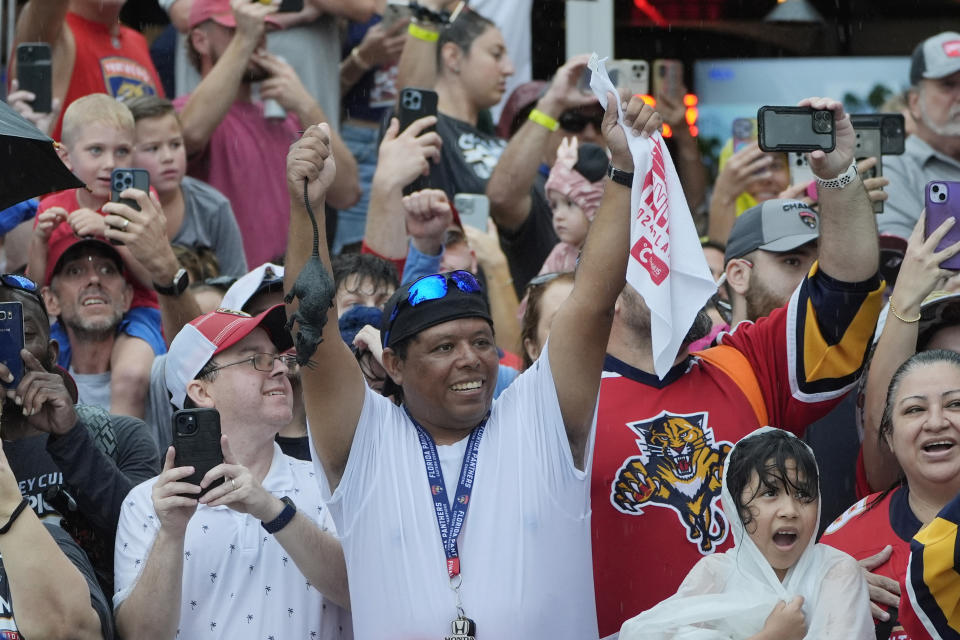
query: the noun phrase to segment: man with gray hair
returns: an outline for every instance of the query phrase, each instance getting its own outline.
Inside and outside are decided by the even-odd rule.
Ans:
[[[924,206],[924,191],[926,183],[933,180],[960,181],[960,32],[943,32],[927,39],[918,45],[913,52],[910,69],[911,88],[908,92],[908,107],[916,123],[916,132],[906,140],[905,154],[886,159],[885,175],[890,179],[886,212],[877,218],[881,233],[891,233],[905,238],[909,236]]]

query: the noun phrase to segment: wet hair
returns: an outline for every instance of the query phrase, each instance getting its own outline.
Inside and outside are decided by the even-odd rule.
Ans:
[[[132,115],[127,106],[110,96],[103,93],[92,93],[84,96],[74,101],[69,105],[64,113],[61,137],[63,144],[69,148],[75,141],[81,129],[92,124],[103,124],[129,133],[132,137],[135,133],[135,123]]]
[[[951,364],[960,371],[960,355],[954,351],[939,349],[917,352],[902,364],[901,364],[892,377],[888,389],[878,434],[880,446],[886,446],[886,435],[892,433],[894,408],[895,399],[904,378],[915,370],[927,366],[943,363]]]
[[[778,429],[769,431],[740,440],[726,460],[727,470],[726,475],[727,487],[736,506],[741,521],[746,528],[754,519],[748,507],[751,501],[765,489],[786,489],[792,493],[802,493],[814,500],[819,499],[819,477],[815,458],[807,446],[800,439]],[[743,493],[751,481],[754,471],[760,477],[760,484],[756,493],[744,502]],[[796,478],[789,477],[787,462],[793,460],[796,465]]]
[[[437,54],[436,62],[438,71],[443,69],[442,53],[443,46],[448,42],[457,45],[465,54],[468,54],[474,40],[480,36],[489,28],[496,26],[492,21],[472,10],[465,8],[456,19],[441,30],[437,44]]]
[[[539,324],[542,312],[540,303],[547,290],[555,283],[563,282],[574,283],[574,273],[558,273],[552,278],[538,284],[536,282],[537,278],[533,279],[527,287],[526,307],[521,322],[520,345],[523,357],[523,370],[529,368],[533,363],[525,348],[525,343],[528,338],[532,341],[536,341],[536,329]]]
[[[128,107],[136,122],[146,119],[163,117],[169,115],[173,115],[176,119],[179,126],[181,124],[179,116],[176,111],[173,104],[170,100],[154,95],[144,95],[124,101],[124,104]]]
[[[399,278],[394,263],[381,257],[370,254],[354,253],[343,253],[332,257],[331,264],[335,286],[335,290],[339,291],[340,287],[345,286],[348,276],[356,275],[358,284],[368,278],[374,285],[375,289],[391,288],[396,290],[400,285]]]

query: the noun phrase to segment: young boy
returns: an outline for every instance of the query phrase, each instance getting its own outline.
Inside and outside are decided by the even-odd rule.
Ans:
[[[127,107],[106,94],[91,94],[73,102],[64,114],[62,140],[59,150],[64,163],[86,184],[88,188],[63,191],[42,199],[30,244],[27,271],[35,279],[47,278],[49,248],[65,235],[104,237],[106,226],[101,208],[111,198],[111,172],[116,167],[130,167],[135,131],[134,120]],[[126,247],[117,246],[125,265],[124,276],[133,288],[133,299],[120,324],[110,357],[110,412],[143,418],[151,366],[155,355],[166,351],[157,296],[147,273]],[[50,330],[60,344],[59,365],[70,369],[71,349],[65,329],[57,321]]]
[[[247,272],[241,234],[229,200],[213,187],[199,180],[185,176],[187,160],[180,119],[170,101],[156,96],[143,96],[124,102],[133,115],[136,125],[135,143],[132,155],[132,166],[149,170],[151,187],[157,191],[167,222],[167,236],[171,243],[191,248],[208,247],[214,251],[222,274],[239,278]]]

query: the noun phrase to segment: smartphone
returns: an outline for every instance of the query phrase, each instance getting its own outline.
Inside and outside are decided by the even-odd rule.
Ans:
[[[149,173],[146,169],[124,168],[115,168],[111,174],[111,201],[124,204],[138,211],[142,210],[136,201],[129,198],[121,198],[120,195],[126,188],[135,188],[143,191],[149,193],[150,183]],[[110,243],[116,245],[123,245],[122,241],[110,239]]]
[[[904,115],[895,113],[880,113],[878,114],[851,114],[851,122],[856,130],[868,128],[880,130],[880,154],[885,155],[899,155],[905,152],[905,132]]]
[[[175,449],[175,466],[194,466],[194,472],[181,481],[198,485],[207,472],[224,461],[220,444],[221,432],[219,413],[215,408],[195,408],[176,411],[172,417],[173,435],[173,445]],[[199,494],[183,494],[189,497],[199,497],[214,487],[224,482],[222,477],[209,486]]]
[[[458,213],[461,223],[483,231],[487,231],[490,208],[490,203],[488,197],[482,194],[462,193],[457,193],[454,197],[454,206]]]
[[[52,65],[51,48],[49,44],[40,42],[22,43],[17,46],[16,54],[17,66],[17,77],[19,88],[32,92],[36,96],[31,105],[34,112],[41,113],[49,113],[52,109]]]
[[[809,159],[806,153],[799,152],[791,152],[787,154],[788,160],[790,179],[791,185],[802,184],[800,183],[809,184],[816,179],[809,164]]]
[[[928,237],[948,218],[960,219],[960,182],[942,181],[934,181],[927,183],[925,190],[925,236]],[[947,232],[935,250],[940,251],[960,241],[960,225],[956,225]],[[953,270],[960,270],[960,254],[939,263],[941,268]]]
[[[606,66],[611,81],[616,87],[628,90],[631,95],[644,95],[649,93],[649,64],[644,60],[623,59],[609,61]]]
[[[592,71],[587,67],[584,68],[578,80],[577,87],[578,90],[583,93],[587,93],[591,92],[591,86],[590,86],[592,75]],[[616,80],[611,77],[611,81],[616,85]]]
[[[381,23],[384,29],[388,29],[401,20],[412,18],[413,12],[409,0],[389,0],[383,11]]]
[[[820,150],[830,153],[835,147],[835,129],[833,112],[829,110],[816,110],[810,107],[764,106],[758,110],[758,142],[761,149],[770,152],[809,151]]]
[[[858,162],[861,160],[872,157],[877,159],[877,164],[872,168],[865,171],[861,176],[864,179],[872,178],[882,176],[881,130],[878,128],[856,128],[855,124],[855,134],[856,138],[855,149],[855,158]],[[873,202],[873,209],[874,213],[882,213],[884,209],[882,200],[878,202]]]
[[[7,367],[15,378],[10,383],[4,382],[5,388],[14,389],[20,382],[24,374],[24,365],[20,352],[24,347],[24,333],[22,307],[21,302],[0,302],[0,359]]]
[[[401,132],[416,120],[428,116],[437,116],[437,105],[438,99],[437,94],[434,90],[407,87],[402,89],[400,93],[398,111],[397,115]],[[420,175],[402,191],[406,195],[430,187],[430,177]],[[434,131],[436,127],[429,127],[423,131]]]
[[[735,153],[757,140],[757,121],[753,118],[738,118],[733,121],[732,129],[733,151]]]
[[[668,59],[659,59],[654,61],[653,66],[653,96],[656,98],[662,95],[666,96],[674,101],[680,101],[682,98],[683,76],[683,64],[680,60]]]

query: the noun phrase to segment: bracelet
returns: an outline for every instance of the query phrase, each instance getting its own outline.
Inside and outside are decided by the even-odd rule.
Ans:
[[[23,498],[18,506],[15,508],[6,524],[0,529],[0,535],[6,534],[17,519],[27,506],[29,503],[27,499]]]
[[[354,61],[359,68],[363,71],[367,71],[371,69],[372,65],[362,58],[359,52],[359,47],[357,46],[352,49],[350,56]]]
[[[422,27],[412,22],[408,25],[408,34],[417,39],[427,42],[436,42],[439,38],[439,33]]]
[[[545,113],[535,108],[529,114],[528,119],[544,127],[550,131],[553,132],[557,131],[559,127],[559,123],[556,119]]]
[[[888,300],[890,314],[891,312],[894,317],[907,324],[917,323],[921,318],[922,313],[918,312],[916,318],[908,319],[904,318],[898,314],[893,304],[892,297]]]
[[[816,177],[815,180],[818,188],[829,189],[841,189],[850,184],[859,177],[855,161],[854,160],[845,172],[832,179],[826,180]]]

